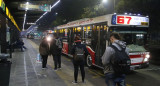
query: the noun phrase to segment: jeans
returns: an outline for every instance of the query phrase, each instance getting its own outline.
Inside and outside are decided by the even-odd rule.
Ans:
[[[41,55],[42,57],[42,68],[45,68],[47,63],[48,55]]]
[[[57,65],[58,63],[58,68],[61,68],[61,55],[53,55],[53,57],[55,68],[53,69],[57,69]]]
[[[84,66],[84,62],[82,61],[83,62],[79,62],[73,61],[74,69],[74,79],[76,83],[77,81],[78,75],[78,71],[79,67],[80,67],[82,79],[82,82],[84,82],[85,74]]]
[[[107,85],[108,86],[126,86],[125,79],[125,74],[117,75],[113,73],[106,73],[105,76],[105,81]]]

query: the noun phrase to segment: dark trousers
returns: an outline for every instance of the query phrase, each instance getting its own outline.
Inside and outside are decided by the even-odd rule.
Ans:
[[[107,85],[108,86],[126,86],[125,79],[125,74],[117,75],[113,73],[106,73],[105,76],[105,81]]]
[[[82,79],[82,82],[84,82],[85,74],[84,66],[84,62],[83,61],[79,62],[73,61],[74,69],[74,78],[75,82],[77,82],[78,74],[78,70],[80,66],[81,75]]]
[[[58,68],[61,68],[61,55],[59,54],[57,55],[53,55],[53,57],[55,68],[53,69],[57,69],[57,65],[58,63]]]
[[[42,68],[45,68],[47,63],[48,55],[41,55],[42,57]]]

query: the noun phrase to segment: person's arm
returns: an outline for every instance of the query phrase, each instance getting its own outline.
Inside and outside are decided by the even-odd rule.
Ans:
[[[71,53],[73,56],[75,53],[75,44],[72,48]]]
[[[128,56],[129,54],[129,48],[126,48],[125,52],[126,52]]]
[[[39,53],[41,53],[41,44],[40,42],[39,49]]]
[[[113,50],[111,47],[107,47],[102,57],[102,61],[103,65],[106,65],[110,63],[110,60],[114,51]]]
[[[86,45],[84,45],[85,56],[86,55],[90,54],[89,53],[86,47]]]

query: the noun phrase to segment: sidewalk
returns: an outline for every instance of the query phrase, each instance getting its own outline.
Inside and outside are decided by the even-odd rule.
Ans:
[[[47,70],[43,70],[40,68],[42,68],[40,63],[36,63],[36,59],[37,53],[38,53],[36,49],[32,47],[32,46],[25,38],[24,41],[26,48],[27,46],[27,50],[23,51],[25,52],[21,52],[20,50],[15,51],[13,54],[12,64],[11,68],[10,81],[9,86],[66,86],[66,85],[62,79],[61,81],[61,78],[56,74],[57,73],[53,71],[51,67],[50,66]]]
[[[54,66],[53,59],[51,56],[49,56],[47,65],[48,69],[44,70],[41,69],[41,63],[36,63],[36,57],[38,53],[38,50],[39,46],[33,42],[27,39],[24,39],[24,41],[25,45],[28,49],[23,52],[18,51],[18,50],[13,53],[13,57],[11,69],[10,85],[8,86],[75,86],[72,82],[74,78],[73,73],[73,67],[68,66],[62,63],[62,69],[57,71],[55,71],[53,70]],[[95,86],[87,80],[85,84],[81,83],[76,84],[76,86]],[[77,81],[81,81],[81,77],[77,78],[80,79]],[[79,75],[80,77],[80,74]]]

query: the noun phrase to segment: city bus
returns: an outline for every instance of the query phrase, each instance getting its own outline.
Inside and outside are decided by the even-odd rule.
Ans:
[[[86,63],[88,67],[96,66],[102,68],[103,68],[101,58],[103,55],[107,46],[111,45],[111,43],[109,39],[109,35],[113,32],[115,32],[119,33],[122,37],[123,38],[122,40],[126,42],[127,46],[128,49],[129,47],[129,54],[131,61],[131,69],[139,68],[143,68],[149,66],[149,60],[150,54],[145,48],[146,43],[147,45],[147,33],[149,26],[149,18],[148,16],[136,15],[113,14],[110,14],[106,15],[93,18],[86,18],[70,22],[69,22],[66,24],[58,26],[54,29],[54,33],[57,33],[63,40],[63,46],[62,53],[67,55],[70,56],[71,56],[71,50],[74,43],[74,38],[76,35],[80,36],[83,43],[86,44],[86,45],[90,55],[86,56]]]

